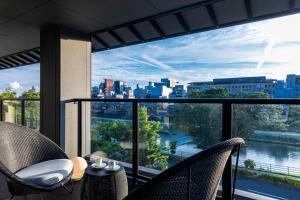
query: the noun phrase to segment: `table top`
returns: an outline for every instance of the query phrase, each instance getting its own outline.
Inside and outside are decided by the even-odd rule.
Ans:
[[[120,167],[119,169],[115,171],[111,171],[104,169],[96,169],[91,166],[91,164],[89,164],[85,172],[86,174],[90,176],[94,176],[103,177],[116,175],[118,173],[124,170],[123,166],[119,164],[117,164],[121,166]],[[105,162],[104,162],[104,163],[108,164]]]

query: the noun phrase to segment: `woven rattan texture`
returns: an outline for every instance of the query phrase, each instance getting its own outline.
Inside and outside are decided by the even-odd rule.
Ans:
[[[243,139],[239,138],[235,138],[220,143],[189,158],[163,172],[144,185],[130,193],[130,195],[126,197],[126,200],[166,200],[164,199],[173,200],[179,200],[188,199],[197,200],[195,199],[204,200],[208,200],[215,199],[218,186],[226,163],[233,150],[234,150],[240,145],[244,143]]]
[[[17,193],[23,193],[26,189],[33,190],[47,191],[51,191],[59,187],[68,182],[70,177],[67,177],[66,179],[59,183],[50,187],[46,188],[26,183],[26,182],[13,174],[19,170],[37,163],[54,159],[68,158],[66,154],[53,142],[38,132],[36,131],[20,125],[4,122],[0,122],[0,172],[4,174],[8,179],[8,185],[12,194]],[[26,188],[22,188],[23,185]]]

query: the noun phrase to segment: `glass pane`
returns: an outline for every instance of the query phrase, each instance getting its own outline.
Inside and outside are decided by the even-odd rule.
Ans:
[[[14,123],[21,124],[21,102],[19,101],[14,101],[6,100],[4,101],[3,102],[3,119],[4,121]]]
[[[108,158],[120,161],[131,163],[132,157],[132,104],[122,102],[118,103],[94,102],[91,105],[91,153],[101,155]]]
[[[237,188],[243,190],[271,197],[274,196],[281,199],[297,199],[300,194],[300,113],[300,106],[276,105],[233,105],[233,135],[245,138],[246,143],[241,150],[238,173]]]
[[[163,170],[179,162],[184,159],[193,155],[215,143],[219,142],[221,140],[222,114],[221,115],[222,109],[221,105],[215,104],[197,104],[151,103],[142,103],[139,108],[139,133],[140,143],[139,147],[140,159],[140,165],[150,168],[159,170]]]
[[[40,102],[38,101],[25,101],[25,120],[26,126],[30,127],[30,128],[39,130],[40,128]]]

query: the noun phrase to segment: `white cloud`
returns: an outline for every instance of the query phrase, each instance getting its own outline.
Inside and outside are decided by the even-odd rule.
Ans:
[[[9,86],[12,90],[16,90],[23,89],[23,88],[19,82],[15,81],[10,83],[9,82]]]
[[[93,81],[98,83],[103,79],[99,78],[108,75],[115,79],[122,79],[134,83],[138,82],[157,81],[162,77],[176,78],[182,83],[186,83],[192,81],[203,81],[210,80],[214,78],[263,75],[271,78],[284,79],[287,73],[299,73],[300,59],[299,55],[300,47],[300,15],[294,15],[292,16],[254,23],[191,35],[132,46],[94,54],[93,59],[95,80]]]

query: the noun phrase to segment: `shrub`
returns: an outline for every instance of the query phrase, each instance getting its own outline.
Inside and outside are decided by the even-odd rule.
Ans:
[[[254,170],[256,165],[254,160],[250,159],[248,159],[244,161],[245,168],[249,169]]]

